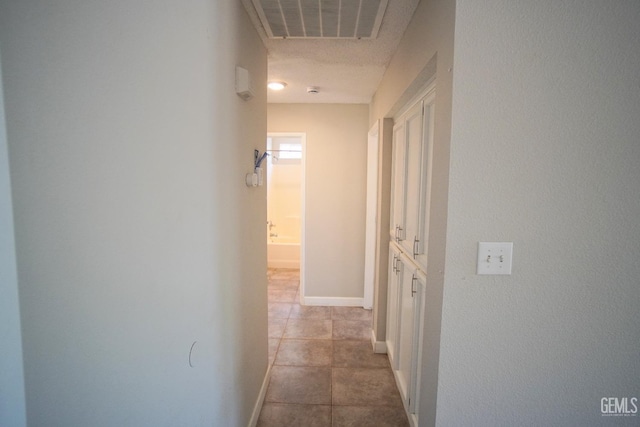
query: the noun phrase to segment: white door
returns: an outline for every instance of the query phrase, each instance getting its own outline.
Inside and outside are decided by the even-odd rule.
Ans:
[[[431,92],[423,101],[422,142],[422,150],[420,160],[420,179],[419,208],[417,222],[417,228],[415,241],[414,254],[415,259],[423,270],[427,272],[427,254],[429,234],[429,219],[431,200],[432,164],[432,158],[434,138],[435,102],[435,92]]]
[[[404,235],[404,225],[405,221],[404,216],[406,169],[406,146],[404,122],[400,121],[394,126],[393,133],[393,141],[392,156],[393,160],[392,169],[392,179],[390,235],[392,239],[399,243],[402,239]]]
[[[387,312],[386,341],[387,353],[392,369],[396,370],[398,367],[398,363],[396,355],[398,354],[398,343],[397,338],[399,334],[399,323],[398,319],[399,313],[399,284],[403,275],[403,265],[399,258],[399,252],[393,244],[390,244],[389,256],[387,298]]]
[[[406,113],[405,120],[405,135],[407,151],[406,156],[406,173],[404,217],[405,217],[405,229],[404,238],[401,243],[406,252],[415,257],[415,248],[418,237],[418,219],[420,208],[420,200],[419,196],[421,184],[421,163],[423,140],[422,123],[423,125],[422,104],[420,101]]]
[[[399,390],[405,406],[409,413],[415,413],[417,408],[419,383],[418,378],[421,361],[422,324],[424,301],[424,290],[425,282],[420,272],[406,264],[400,288],[400,302],[399,331],[397,355],[398,363],[396,374]]]

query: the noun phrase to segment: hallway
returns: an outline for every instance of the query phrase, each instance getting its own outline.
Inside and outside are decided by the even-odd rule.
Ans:
[[[257,426],[408,426],[407,420],[386,355],[373,354],[370,341],[371,311],[353,307],[332,307],[300,306],[299,301],[299,270],[274,269],[268,271],[269,331],[269,363],[273,364],[270,382]]]

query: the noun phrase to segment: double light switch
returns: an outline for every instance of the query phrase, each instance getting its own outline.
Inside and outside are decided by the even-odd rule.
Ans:
[[[477,274],[482,275],[510,275],[512,270],[512,262],[513,242],[479,242],[478,249]]]

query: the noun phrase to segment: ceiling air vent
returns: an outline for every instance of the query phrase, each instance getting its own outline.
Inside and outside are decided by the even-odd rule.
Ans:
[[[376,38],[389,0],[252,0],[253,4],[269,38],[327,38],[370,39]]]

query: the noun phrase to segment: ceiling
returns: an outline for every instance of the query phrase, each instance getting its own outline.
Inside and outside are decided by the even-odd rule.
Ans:
[[[322,37],[306,37],[269,38],[272,29],[265,29],[252,0],[241,0],[244,5],[268,52],[268,81],[286,81],[287,87],[281,91],[269,91],[268,103],[369,103],[382,78],[388,64],[399,43],[414,12],[419,0],[388,0],[376,38],[338,38],[333,35]],[[317,0],[317,2],[289,0],[279,0],[283,4],[294,4],[301,9],[301,14],[305,17],[314,13],[310,8],[316,3],[322,4],[363,3],[371,0]],[[311,86],[318,88],[318,94],[309,94],[306,89]],[[266,4],[266,0],[254,0],[259,6],[261,1]]]

